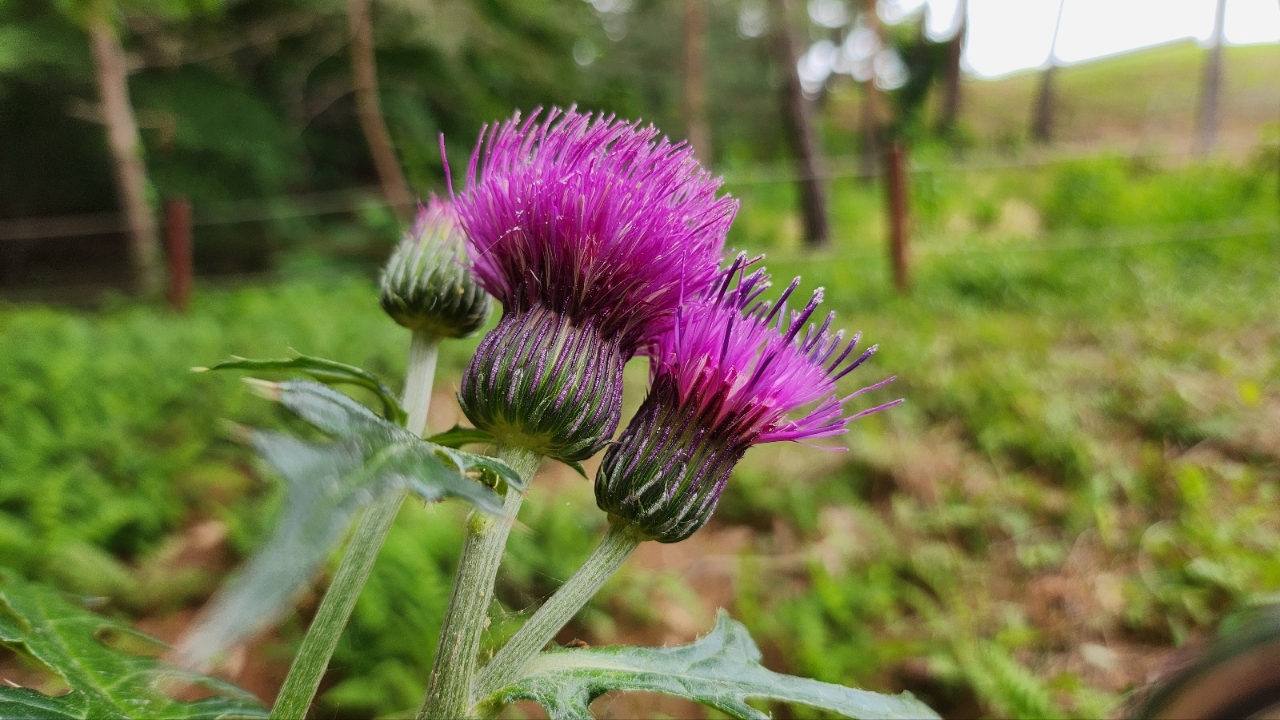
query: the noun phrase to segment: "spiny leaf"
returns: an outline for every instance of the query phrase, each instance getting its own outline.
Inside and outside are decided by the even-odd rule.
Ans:
[[[591,718],[588,708],[593,699],[612,690],[625,690],[655,692],[696,701],[737,718],[757,720],[770,716],[746,703],[748,697],[805,705],[860,719],[903,718],[938,718],[936,713],[907,693],[891,696],[772,672],[760,664],[761,653],[743,625],[733,620],[722,610],[711,633],[687,645],[665,648],[616,647],[548,651],[533,661],[521,680],[497,692],[484,702],[481,709],[492,710],[519,700],[537,701],[553,719],[579,720]]]
[[[361,368],[331,360],[301,354],[297,358],[271,359],[260,359],[234,358],[206,368],[194,368],[198,371],[227,370],[272,371],[286,371],[301,372],[326,385],[348,384],[362,387],[376,394],[383,405],[385,418],[402,427],[408,417],[394,393],[373,374]]]
[[[445,447],[458,448],[468,444],[493,443],[494,439],[492,435],[486,431],[476,428],[470,428],[455,424],[453,428],[429,437],[428,441]]]
[[[0,686],[0,717],[31,717],[69,719],[162,718],[180,720],[212,720],[267,717],[268,711],[248,692],[223,681],[170,666],[153,657],[129,654],[105,645],[101,639],[108,633],[161,653],[165,647],[162,642],[122,624],[91,613],[67,601],[57,590],[27,582],[7,571],[0,575],[0,643],[37,661],[59,675],[70,687],[70,693],[50,697],[32,689]],[[213,696],[192,702],[176,700],[162,692],[165,683],[195,684],[216,692]]]
[[[261,386],[267,395],[313,425],[335,437],[334,443],[312,443],[274,432],[252,431],[249,439],[260,454],[282,476],[286,486],[285,507],[272,535],[239,575],[217,594],[195,628],[180,644],[181,659],[190,666],[203,668],[213,657],[270,625],[287,610],[343,537],[357,511],[383,494],[409,491],[428,501],[458,497],[489,513],[501,513],[502,502],[494,491],[467,475],[475,473],[494,484],[500,479],[518,490],[525,488],[518,475],[499,460],[434,445],[383,419],[348,396],[312,381],[292,381]]]

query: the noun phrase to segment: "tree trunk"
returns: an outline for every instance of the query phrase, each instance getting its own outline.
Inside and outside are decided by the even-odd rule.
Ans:
[[[412,217],[413,196],[400,166],[383,116],[379,98],[370,13],[370,0],[349,0],[348,6],[350,27],[352,35],[351,56],[358,119],[367,143],[386,200],[403,220]]]
[[[1051,142],[1053,134],[1054,106],[1054,83],[1057,71],[1056,65],[1051,65],[1043,71],[1035,104],[1031,132],[1032,138],[1036,143],[1045,144]]]
[[[157,223],[148,199],[148,181],[136,119],[129,98],[126,60],[123,49],[105,11],[91,18],[89,30],[90,42],[108,148],[112,159],[117,191],[122,209],[129,240],[128,252],[132,275],[133,291],[138,294],[148,294],[159,289],[161,283]]]
[[[1226,0],[1218,0],[1216,9],[1213,34],[1202,80],[1197,127],[1196,153],[1205,156],[1212,152],[1216,139],[1218,128],[1218,109],[1221,84],[1223,41],[1224,43],[1224,23]]]
[[[706,33],[706,3],[710,0],[684,0],[684,76],[683,99],[686,136],[696,155],[703,165],[710,165],[712,159],[706,106],[707,101],[705,61],[707,40]]]
[[[894,139],[884,153],[884,187],[888,223],[890,259],[895,287],[901,293],[905,294],[910,288],[908,253],[909,216],[906,149],[900,141]]]
[[[880,101],[879,93],[873,79],[863,83],[862,91],[863,95],[860,111],[860,137],[859,177],[862,182],[872,185],[877,175],[880,127],[878,116]]]
[[[783,70],[782,101],[784,126],[795,160],[801,199],[806,243],[811,246],[824,246],[829,239],[824,170],[817,134],[813,124],[811,103],[803,94],[797,70],[798,55],[790,26],[790,0],[773,0],[775,54]]]
[[[955,33],[948,43],[943,95],[938,130],[943,133],[953,130],[958,120],[961,107],[962,78],[961,65],[964,44],[967,31],[967,0],[958,0],[956,13],[957,17]]]
[[[863,83],[860,113],[861,136],[860,159],[860,179],[867,184],[873,184],[876,178],[880,152],[880,113],[881,99],[879,90],[875,84],[874,69],[871,77]],[[864,0],[862,15],[865,25],[874,33],[878,40],[883,37],[877,13],[876,0]],[[871,62],[874,68],[874,57]]]
[[[798,55],[790,26],[790,0],[773,0],[774,38],[776,57],[782,68],[783,83],[781,95],[784,125],[795,161],[802,207],[806,243],[811,246],[824,246],[829,239],[824,170],[817,134],[813,124],[811,103],[803,94],[797,70]]]
[[[1052,141],[1054,130],[1054,117],[1056,108],[1055,87],[1055,80],[1057,72],[1057,62],[1056,49],[1063,13],[1067,0],[1060,0],[1059,9],[1056,18],[1047,68],[1043,72],[1033,112],[1031,131],[1032,139],[1038,143],[1046,144]]]

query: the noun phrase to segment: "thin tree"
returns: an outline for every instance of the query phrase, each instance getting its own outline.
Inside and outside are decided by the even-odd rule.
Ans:
[[[862,100],[860,110],[861,141],[860,154],[860,176],[865,183],[873,183],[880,163],[880,113],[882,101],[881,95],[875,83],[874,54],[871,59],[871,72],[862,87]],[[883,44],[883,35],[877,12],[877,0],[864,0],[861,15],[863,23],[873,34],[876,39],[877,53]]]
[[[350,53],[358,119],[369,149],[385,198],[401,218],[407,219],[412,213],[413,197],[399,163],[383,115],[379,97],[370,12],[370,0],[349,0],[348,11],[352,40]]]
[[[684,68],[683,105],[686,136],[696,155],[704,165],[709,165],[712,159],[707,111],[706,54],[707,43],[706,26],[706,0],[684,0]]]
[[[798,73],[798,55],[790,24],[791,0],[772,0],[775,54],[783,70],[783,80],[781,96],[783,118],[787,137],[791,146],[798,174],[806,243],[812,246],[825,245],[829,239],[829,234],[823,164],[819,142],[812,118],[811,102],[804,96]]]
[[[957,123],[961,107],[962,93],[962,82],[961,63],[964,44],[967,33],[967,0],[958,0],[954,24],[955,32],[948,42],[943,94],[937,130],[944,133],[951,131]]]
[[[1056,50],[1063,12],[1068,0],[1061,0],[1055,22],[1048,60],[1048,65],[1042,74],[1039,89],[1034,107],[1031,128],[1032,139],[1039,143],[1049,143],[1052,139],[1054,128],[1055,100],[1055,80],[1058,68],[1057,54]]]
[[[1204,69],[1201,88],[1197,126],[1196,151],[1202,155],[1207,155],[1211,152],[1216,141],[1219,121],[1218,115],[1222,68],[1222,58],[1224,39],[1224,24],[1226,0],[1218,0],[1216,8],[1212,38]]]
[[[134,293],[148,294],[158,289],[162,283],[157,224],[148,196],[149,181],[143,158],[138,124],[129,97],[127,60],[112,18],[114,7],[113,3],[96,3],[87,18],[90,46],[100,103],[100,113],[112,162],[115,182],[128,236],[128,253]]]

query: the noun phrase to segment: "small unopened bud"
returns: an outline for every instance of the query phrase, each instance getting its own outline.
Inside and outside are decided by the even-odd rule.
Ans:
[[[483,326],[490,312],[491,299],[478,285],[467,265],[463,238],[451,205],[433,198],[427,207],[420,206],[416,219],[387,262],[380,279],[380,302],[383,309],[400,324],[412,330],[425,332],[440,337],[458,338],[472,334]]]

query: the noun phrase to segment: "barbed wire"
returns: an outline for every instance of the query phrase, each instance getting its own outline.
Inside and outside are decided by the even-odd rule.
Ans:
[[[204,227],[314,217],[390,207],[378,186],[361,186],[339,190],[203,205],[194,208],[193,227]],[[1127,159],[1148,159],[1196,156],[1193,151],[1183,148],[1129,148],[1098,144],[1058,145],[1054,150],[1037,151],[1014,158],[991,157],[947,163],[911,165],[907,172],[914,174],[983,171],[1038,167],[1108,157]],[[0,219],[0,242],[23,241],[104,235],[125,232],[126,226],[121,213],[101,212],[69,215],[10,219]],[[873,179],[879,172],[861,169],[859,156],[838,156],[825,160],[829,169],[818,174],[803,174],[773,166],[729,170],[724,176],[727,187],[793,182],[814,178],[826,180],[855,179]],[[1266,148],[1280,143],[1241,142],[1241,136],[1219,144],[1219,151]]]
[[[981,244],[954,245],[941,247],[934,244],[942,236],[926,235],[912,243],[911,254],[917,256],[942,256],[972,254],[988,254],[1122,249],[1122,248],[1230,239],[1260,238],[1280,235],[1280,223],[1251,220],[1234,220],[1214,223],[1183,223],[1122,227],[1104,227],[1091,230],[1071,229],[1034,234],[1035,243]],[[859,249],[826,248],[788,255],[773,253],[768,254],[768,262],[779,264],[815,262],[829,262],[837,253],[840,258],[869,257],[885,254],[885,249],[868,247]],[[1112,240],[1069,242],[1059,242],[1079,237],[1116,238]]]
[[[371,208],[390,207],[377,186],[364,186],[344,190],[319,192],[263,199],[218,203],[196,209],[192,225],[197,227],[259,222],[353,212]],[[101,235],[123,232],[127,229],[120,213],[86,213],[86,214],[0,220],[0,242]]]

